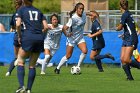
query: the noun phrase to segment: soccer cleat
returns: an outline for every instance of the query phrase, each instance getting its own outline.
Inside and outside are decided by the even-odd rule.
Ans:
[[[115,59],[109,52],[108,54],[106,54],[108,58],[113,59],[111,60],[115,60]]]
[[[12,74],[9,72],[7,72],[5,76],[10,76]]]
[[[43,71],[42,70],[40,74],[42,75],[45,75],[45,72]]]
[[[31,93],[31,90],[26,89],[26,93]]]
[[[132,77],[127,77],[128,82],[129,81],[133,81],[135,79]]]
[[[60,70],[56,68],[54,71],[56,74],[60,74]]]
[[[104,72],[104,70],[103,69],[99,69],[99,72]]]
[[[24,85],[23,87],[19,87],[16,91],[16,93],[26,93]]]

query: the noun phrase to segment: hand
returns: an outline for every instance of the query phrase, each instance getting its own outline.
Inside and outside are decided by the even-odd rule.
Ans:
[[[121,34],[117,36],[120,37],[118,38],[124,39],[124,34]]]
[[[71,31],[69,34],[68,32],[66,36],[68,37],[71,37],[73,34]]]
[[[93,37],[92,34],[88,34],[87,36],[91,38]]]

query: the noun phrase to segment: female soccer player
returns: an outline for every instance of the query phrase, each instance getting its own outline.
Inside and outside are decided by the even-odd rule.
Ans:
[[[50,21],[51,19],[51,24],[48,24],[49,29],[48,30],[46,34],[46,36],[44,42],[44,46],[45,52],[44,50],[45,58],[42,60],[44,61],[40,60],[40,63],[42,61],[42,65],[41,74],[45,74],[45,70],[46,66],[49,62],[50,60],[56,52],[58,50],[60,43],[59,45],[60,41],[61,38],[63,25],[58,24],[58,15],[54,14],[52,16],[51,14]],[[64,35],[66,33],[65,31]]]
[[[6,76],[10,76],[11,74],[11,73],[17,64],[15,62],[16,58],[17,60],[17,56],[20,46],[20,45],[18,41],[17,32],[15,30],[16,28],[16,14],[18,13],[15,12],[12,17],[10,24],[11,26],[11,31],[10,29],[11,32],[15,31],[14,38],[14,42],[13,45],[14,43],[14,48],[15,58],[10,64],[8,71],[6,74]],[[15,0],[15,4],[16,12],[23,4],[22,0]]]
[[[98,68],[99,72],[103,72],[104,71],[102,66],[101,59],[106,58],[112,58],[110,59],[114,60],[114,57],[109,53],[104,55],[100,55],[100,53],[103,47],[104,48],[105,47],[105,43],[102,33],[103,32],[101,26],[100,25],[99,14],[95,11],[91,11],[89,15],[91,19],[92,23],[91,29],[91,33],[87,35],[89,36],[88,37],[92,38],[93,44],[93,45],[90,56],[91,60],[95,60],[96,64]]]
[[[61,60],[56,69],[54,70],[56,74],[59,74],[60,72],[60,67],[71,57],[73,50],[74,46],[77,45],[82,52],[79,59],[77,67],[78,66],[80,66],[85,57],[87,53],[87,49],[85,41],[83,37],[84,26],[86,22],[86,14],[82,11],[84,11],[84,5],[81,3],[77,3],[74,9],[72,9],[74,10],[70,12],[70,18],[68,22],[63,28],[64,31],[65,29],[65,31],[69,29],[70,27],[70,33],[72,33],[72,36],[68,37],[67,40],[67,45],[66,54]]]
[[[18,35],[18,39],[21,44],[21,46],[19,50],[18,55],[17,62],[18,60],[17,73],[18,81],[20,86],[19,87],[16,91],[16,93],[23,93],[25,92],[24,81],[25,71],[24,67],[25,59],[28,58],[29,58],[29,68],[28,79],[26,92],[29,93],[31,93],[32,85],[33,85],[36,74],[36,72],[35,65],[40,53],[44,51],[43,42],[44,44],[44,37],[43,33],[42,28],[44,28],[44,32],[48,28],[46,20],[43,15],[38,9],[33,6],[32,5],[33,0],[23,0],[25,5],[26,6],[21,7],[17,12],[17,17],[16,28]],[[20,31],[21,26],[21,22],[22,22],[24,30],[22,31],[22,35],[21,33],[21,29]]]
[[[127,76],[127,80],[134,80],[132,75],[131,73],[130,66],[131,60],[132,62],[131,57],[134,49],[135,50],[137,48],[138,40],[138,38],[135,27],[135,23],[133,19],[132,14],[129,12],[128,7],[128,1],[126,0],[120,0],[120,9],[123,14],[122,15],[120,23],[116,29],[118,31],[122,30],[123,28],[124,30],[124,34],[122,46],[121,51],[121,61],[123,66],[122,66]]]

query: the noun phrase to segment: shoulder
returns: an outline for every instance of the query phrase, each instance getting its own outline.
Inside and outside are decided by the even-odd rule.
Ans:
[[[63,25],[59,24],[58,23],[58,27],[62,29],[63,27]]]
[[[122,15],[122,17],[128,17],[129,14],[130,16],[130,12],[129,11],[125,11]]]

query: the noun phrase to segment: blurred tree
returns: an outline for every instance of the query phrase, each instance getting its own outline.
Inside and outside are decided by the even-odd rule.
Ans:
[[[112,10],[119,10],[119,1],[121,0],[109,0],[109,9]],[[128,0],[129,4],[129,10],[134,10],[135,8],[135,0]],[[140,0],[138,0],[138,1],[139,1]]]

